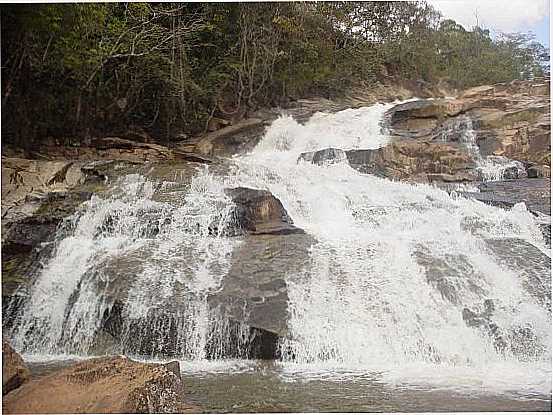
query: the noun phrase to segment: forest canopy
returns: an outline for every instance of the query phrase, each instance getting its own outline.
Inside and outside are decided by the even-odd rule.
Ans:
[[[538,77],[548,74],[549,51],[530,34],[514,33],[491,36],[490,31],[478,26],[468,30],[452,20],[446,20],[424,1],[388,2],[371,2],[183,3],[106,3],[3,5],[1,11],[2,35],[2,133],[5,141],[25,145],[47,136],[84,138],[96,135],[116,133],[136,125],[164,141],[204,131],[212,116],[231,117],[264,106],[281,105],[296,98],[316,94],[336,97],[359,83],[367,86],[385,79],[438,81],[445,79],[460,87]]]

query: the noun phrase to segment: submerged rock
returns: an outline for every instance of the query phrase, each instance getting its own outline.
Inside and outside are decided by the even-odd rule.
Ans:
[[[20,355],[14,350],[8,342],[4,339],[2,342],[2,394],[5,395],[11,391],[18,388],[23,384],[29,380],[30,372]]]
[[[7,396],[3,403],[5,413],[183,413],[198,412],[200,409],[184,402],[184,387],[176,363],[165,364],[148,364],[135,362],[125,357],[107,357],[87,360],[56,372],[27,384]]]
[[[268,191],[264,190],[239,187],[240,188],[226,189],[225,193],[232,199],[236,206],[233,213],[233,218],[237,227],[254,234],[285,234],[302,233],[304,231],[294,226],[292,220],[283,206],[281,202]]]

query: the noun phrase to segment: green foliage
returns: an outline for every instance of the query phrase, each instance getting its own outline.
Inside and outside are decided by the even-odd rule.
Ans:
[[[368,2],[184,3],[109,3],[2,5],[2,119],[4,139],[27,146],[44,136],[83,137],[124,132],[132,126],[140,126],[158,138],[170,140],[182,133],[203,132],[211,116],[238,117],[247,110],[267,105],[277,105],[292,99],[311,94],[339,95],[357,83],[372,83],[390,75],[402,79],[434,79],[449,78],[463,87],[548,74],[548,51],[530,34],[505,34],[494,40],[482,27],[467,30],[452,20],[445,20],[430,6],[422,1],[388,2]]]

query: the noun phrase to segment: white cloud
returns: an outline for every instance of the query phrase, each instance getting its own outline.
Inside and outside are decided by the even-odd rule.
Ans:
[[[507,32],[518,31],[528,31],[545,17],[549,15],[549,0],[439,0],[428,0],[429,3],[442,13],[445,18],[452,18],[469,30],[476,24],[476,13],[480,25],[495,31]]]

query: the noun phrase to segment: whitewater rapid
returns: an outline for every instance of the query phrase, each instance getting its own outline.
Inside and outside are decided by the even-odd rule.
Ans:
[[[108,196],[95,196],[69,222],[68,228],[58,237],[55,250],[33,288],[13,335],[15,347],[31,354],[90,354],[105,314],[115,306],[109,294],[124,276],[117,275],[122,266],[135,279],[126,289],[127,305],[122,313],[131,324],[123,329],[122,351],[156,356],[169,341],[180,359],[205,362],[208,343],[217,350],[211,357],[225,358],[225,342],[229,342],[230,330],[209,308],[206,296],[219,288],[231,265],[231,253],[242,243],[240,238],[225,236],[233,205],[223,189],[242,186],[268,190],[280,200],[295,223],[318,241],[310,248],[309,266],[285,276],[288,295],[288,330],[280,345],[283,370],[293,372],[379,371],[388,382],[454,383],[482,387],[551,393],[551,313],[522,286],[525,268],[514,268],[500,259],[492,249],[495,240],[522,241],[551,257],[534,217],[522,203],[507,211],[450,194],[436,187],[396,182],[355,171],[346,162],[317,165],[298,159],[301,153],[333,147],[344,150],[380,148],[390,142],[381,121],[392,104],[377,104],[370,107],[342,111],[335,114],[316,113],[304,126],[286,115],[274,121],[252,152],[232,159],[229,172],[220,176],[202,168],[186,188],[172,181],[158,182],[147,175],[132,174],[119,179]],[[498,351],[490,334],[482,328],[467,326],[462,309],[483,311],[485,299],[494,301],[493,318],[508,343],[503,351]],[[515,340],[505,334],[522,328],[534,334],[527,351],[512,352]],[[158,337],[159,350],[140,343],[141,336],[153,335]],[[154,317],[148,313],[155,309],[165,309],[173,314]],[[247,344],[246,327],[239,337]]]

